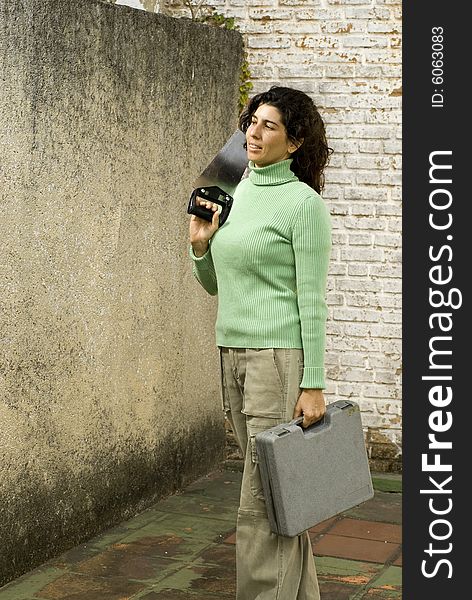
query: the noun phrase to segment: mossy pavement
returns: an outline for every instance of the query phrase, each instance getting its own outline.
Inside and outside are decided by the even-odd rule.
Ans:
[[[222,469],[200,479],[178,494],[168,497],[134,518],[113,528],[49,561],[0,589],[0,600],[193,600],[230,599],[235,597],[235,524],[241,473]],[[389,600],[401,598],[401,479],[399,475],[373,474],[375,497],[357,507],[323,523],[310,530],[320,584],[322,600]]]

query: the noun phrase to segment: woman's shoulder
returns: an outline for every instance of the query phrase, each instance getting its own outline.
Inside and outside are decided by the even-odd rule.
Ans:
[[[316,192],[313,188],[303,181],[298,180],[292,183],[296,186],[297,194],[299,194],[300,198],[316,200],[320,200],[322,199],[320,194]]]
[[[296,224],[312,222],[325,222],[329,227],[330,219],[330,212],[321,195],[307,184],[299,181],[296,182],[298,187],[297,192],[297,201],[294,207],[292,224],[296,227]]]
[[[293,195],[296,200],[296,206],[298,211],[301,207],[306,205],[306,207],[309,211],[309,207],[315,208],[321,206],[325,205],[324,201],[321,195],[317,192],[309,185],[301,181],[297,181],[293,183]]]

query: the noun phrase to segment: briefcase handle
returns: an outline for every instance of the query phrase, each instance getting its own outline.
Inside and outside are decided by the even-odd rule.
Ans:
[[[330,415],[328,415],[328,420],[326,417],[326,412],[325,415],[318,421],[314,423],[306,428],[303,428],[301,425],[303,421],[303,417],[299,417],[291,421],[288,425],[296,425],[300,426],[303,432],[310,432],[315,429],[321,428],[329,424],[330,420]]]
[[[304,433],[310,433],[315,429],[319,429],[330,426],[331,421],[332,409],[341,409],[352,407],[354,403],[347,401],[338,401],[328,405],[325,413],[321,419],[313,424],[306,428],[302,428],[301,424],[303,421],[303,417],[298,417],[290,422],[289,425],[299,425]]]

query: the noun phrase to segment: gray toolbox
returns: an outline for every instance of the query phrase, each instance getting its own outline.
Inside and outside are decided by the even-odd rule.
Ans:
[[[257,434],[255,438],[263,489],[271,530],[277,534],[292,537],[329,518],[372,498],[374,494],[366,451],[359,407],[355,402],[341,400],[329,404],[322,420],[305,429],[301,428],[301,417],[287,424],[279,425]]]

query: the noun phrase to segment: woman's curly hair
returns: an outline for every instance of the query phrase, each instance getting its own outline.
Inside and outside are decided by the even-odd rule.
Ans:
[[[260,105],[265,104],[271,105],[278,109],[290,141],[295,142],[303,140],[302,145],[291,155],[293,161],[290,167],[300,180],[306,183],[320,194],[324,186],[324,170],[333,151],[327,144],[324,123],[312,99],[302,91],[286,87],[272,86],[268,91],[255,95],[242,112],[239,118],[239,127],[244,134],[251,124],[252,116]]]

